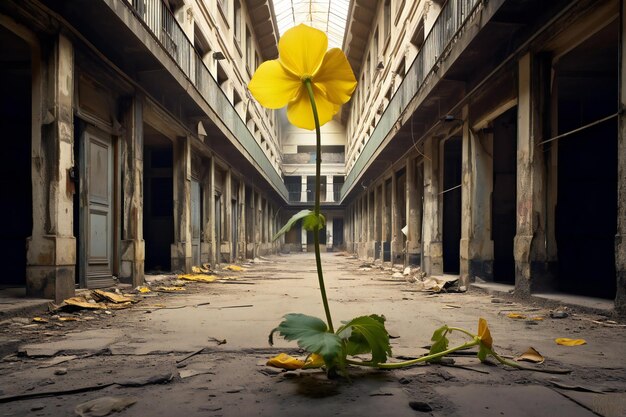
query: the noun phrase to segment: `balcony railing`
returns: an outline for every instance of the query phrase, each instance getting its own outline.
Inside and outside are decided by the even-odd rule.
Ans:
[[[286,198],[286,192],[275,168],[254,138],[239,114],[235,110],[227,96],[219,86],[207,67],[169,8],[162,0],[124,0],[123,3],[130,7],[135,15],[144,23],[164,49],[196,88],[207,104],[219,114],[222,120],[250,153],[252,157],[266,173],[273,173],[271,182],[277,187],[278,192]]]
[[[422,87],[427,77],[432,73],[438,71],[439,64],[448,53],[464,29],[471,16],[478,10],[478,6],[487,0],[449,0],[442,9],[411,66],[401,84],[389,103],[361,153],[347,175],[345,183],[347,187],[351,187],[369,159],[385,138],[410,102],[417,94]]]

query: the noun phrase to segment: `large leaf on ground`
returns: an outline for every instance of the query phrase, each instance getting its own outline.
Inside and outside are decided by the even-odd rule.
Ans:
[[[346,346],[347,355],[355,355],[372,352],[372,358],[371,362],[375,364],[386,362],[388,356],[391,356],[391,350],[389,342],[389,336],[384,326],[384,317],[376,315],[358,317],[348,322],[337,331],[338,335],[347,341]]]
[[[293,215],[283,227],[273,236],[273,240],[275,240],[290,230],[296,222],[314,213],[310,209],[305,209]]]
[[[287,340],[290,341],[296,340],[300,347],[311,353],[315,353],[321,355],[326,363],[329,367],[342,362],[340,357],[342,350],[342,346],[341,339],[336,334],[328,332],[328,328],[325,322],[318,318],[298,313],[292,313],[284,316],[284,320],[270,333],[269,342],[273,345],[273,335],[276,331]]]
[[[432,343],[429,353],[430,355],[446,351],[448,348],[449,341],[446,335],[448,332],[448,327],[449,326],[445,325],[434,331],[432,338],[431,339]],[[432,359],[432,363],[440,360],[440,358]]]

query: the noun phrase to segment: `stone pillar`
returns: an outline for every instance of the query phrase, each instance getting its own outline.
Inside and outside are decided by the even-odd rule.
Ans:
[[[439,171],[440,162],[439,157],[439,140],[430,136],[424,143],[424,152],[427,157],[424,161],[424,224],[423,231],[424,271],[430,275],[439,275],[443,274],[443,246],[442,244],[440,202],[439,193],[440,192]]]
[[[400,235],[401,231],[400,230],[402,226],[399,226],[400,219],[399,212],[397,191],[398,187],[397,175],[394,171],[392,174],[392,181],[391,185],[392,189],[391,196],[391,258],[392,265],[396,263],[398,257],[402,256],[402,238]]]
[[[208,205],[207,234],[207,239],[209,243],[209,261],[213,267],[214,266],[219,263],[219,257],[217,254],[218,242],[216,242],[216,225],[221,219],[216,219],[215,202],[216,191],[215,182],[215,159],[212,155],[209,165],[208,178],[209,186],[208,184],[209,191],[206,200]]]
[[[615,305],[617,311],[622,314],[626,314],[626,114],[622,113],[619,117],[618,158],[618,188],[617,229],[615,245],[615,251],[617,283]],[[626,44],[625,40],[626,16],[626,3],[622,3],[621,17],[622,21],[621,44],[620,92],[620,109],[626,108],[626,61],[622,58],[626,57]]]
[[[462,215],[460,251],[460,276],[462,285],[466,286],[476,277],[487,280],[493,280],[493,242],[491,238],[491,195],[493,188],[493,157],[492,134],[475,134],[471,131],[467,104],[463,109],[462,117],[464,121],[462,133],[462,201],[461,205]]]
[[[142,96],[137,96],[128,102],[128,109],[125,113],[123,123],[125,130],[122,144],[123,194],[123,210],[121,252],[121,266],[120,275],[124,278],[130,278],[133,288],[143,284],[144,278],[145,244],[143,237],[143,117],[143,100]]]
[[[376,260],[380,255],[380,251],[379,244],[380,246],[381,237],[378,232],[378,226],[381,221],[381,200],[378,191],[378,186],[374,184],[374,201],[373,238],[373,256]]]
[[[334,232],[333,227],[333,216],[330,212],[326,216],[326,250],[330,252],[333,248],[333,236]]]
[[[333,176],[331,175],[327,175],[326,178],[326,202],[334,202],[334,195]]]
[[[389,243],[387,236],[388,236],[388,231],[390,227],[386,214],[388,209],[388,204],[386,196],[386,188],[387,184],[384,178],[381,185],[381,222],[382,222],[380,246],[380,257],[381,261],[384,261],[384,253],[385,245]]]
[[[238,220],[238,229],[237,233],[238,239],[237,245],[239,253],[239,258],[245,261],[246,257],[247,244],[246,235],[246,207],[245,184],[242,177],[239,182],[239,190],[238,202],[239,212],[237,213],[239,217]]]
[[[174,241],[171,246],[171,263],[173,271],[180,270],[190,273],[192,264],[191,229],[191,137],[178,137],[174,144],[174,167],[173,171],[174,189]]]
[[[228,257],[227,255],[228,262],[233,262],[232,255],[232,240],[233,236],[232,223],[233,216],[237,215],[232,212],[232,201],[233,197],[232,188],[232,172],[230,168],[227,168],[225,172],[225,177],[223,193],[224,199],[224,229],[222,235],[221,247],[227,248]],[[220,253],[224,250],[220,248]]]
[[[73,118],[74,76],[74,52],[72,43],[61,33],[56,40],[48,62],[46,88],[44,92],[44,111],[51,115],[50,121],[42,132],[41,125],[33,126],[33,135],[32,158],[33,231],[27,241],[26,296],[53,299],[58,303],[74,295],[76,272],[76,240],[73,233],[73,201],[76,190],[74,184],[69,175],[71,168],[75,165],[73,152],[74,132]],[[33,74],[33,88],[38,88],[37,75]],[[41,103],[33,103],[33,110],[39,114],[42,108],[35,108]]]
[[[537,80],[533,82],[533,66],[531,55],[527,54],[519,60],[518,101],[518,136],[517,159],[517,216],[516,235],[514,241],[514,254],[516,269],[516,278],[515,287],[516,295],[527,296],[541,283],[543,272],[547,272],[544,239],[544,233],[541,222],[544,215],[543,202],[544,187],[543,180],[543,156],[542,149],[536,146],[538,139],[542,137],[540,98]]]
[[[301,178],[301,195],[300,202],[307,202],[308,200],[308,193],[307,186],[308,188],[307,180],[307,176],[303,175]]]
[[[414,158],[411,157],[406,160],[406,185],[405,192],[407,228],[407,236],[405,265],[416,265],[420,263],[420,255],[422,244],[421,230],[422,210],[422,201],[423,189],[422,178]]]
[[[255,223],[255,256],[258,256],[262,253],[260,253],[262,241],[262,208],[263,210],[262,203],[262,199],[260,194],[257,190],[256,195],[256,201],[255,208],[256,206],[255,215],[256,218]]]

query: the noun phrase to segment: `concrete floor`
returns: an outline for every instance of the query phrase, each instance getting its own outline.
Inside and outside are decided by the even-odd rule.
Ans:
[[[418,291],[414,283],[391,278],[392,270],[362,267],[363,261],[329,252],[322,255],[331,308],[335,323],[363,314],[384,314],[391,334],[394,358],[424,354],[433,331],[444,323],[475,331],[479,316],[488,320],[497,352],[513,358],[532,346],[547,358],[541,369],[567,369],[568,375],[509,369],[480,363],[475,356],[456,356],[453,365],[428,365],[393,371],[350,368],[350,379],[328,380],[320,370],[282,372],[265,366],[266,359],[280,352],[299,354],[295,344],[279,339],[274,347],[267,345],[267,335],[286,313],[299,312],[323,317],[313,254],[294,254],[271,257],[249,265],[244,272],[224,272],[220,282],[187,284],[185,292],[174,294],[150,293],[130,309],[106,312],[81,311],[73,315],[81,320],[61,322],[47,315],[48,323],[31,323],[32,317],[18,317],[4,321],[0,327],[0,345],[8,355],[0,363],[0,416],[45,416],[74,415],[74,408],[81,403],[107,396],[133,397],[137,402],[115,416],[330,416],[418,416],[626,416],[626,327],[602,314],[588,314],[566,307],[567,318],[551,319],[550,309],[539,301],[521,304],[511,298],[478,292],[434,294]],[[553,340],[558,337],[585,338],[588,344],[572,347],[558,346]],[[544,318],[540,321],[512,319],[505,315],[510,312]],[[415,411],[426,404],[432,411]],[[451,344],[463,339],[453,334]],[[189,354],[203,349],[200,353],[185,360]]]

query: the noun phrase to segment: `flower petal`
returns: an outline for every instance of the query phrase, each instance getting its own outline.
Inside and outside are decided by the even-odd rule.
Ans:
[[[340,105],[346,103],[350,98],[356,87],[357,83],[351,67],[344,53],[339,48],[332,48],[325,55],[321,66],[316,74],[314,75],[313,82],[323,88],[329,100],[336,104]]]
[[[266,365],[284,369],[292,370],[304,368],[305,362],[298,359],[284,353],[280,353],[280,354],[268,360]]]
[[[284,67],[298,77],[305,75],[312,75],[317,71],[321,64],[328,46],[328,40],[325,33],[317,29],[301,24],[286,31],[281,37],[279,41],[279,60]]]
[[[278,60],[269,60],[261,64],[257,69],[248,85],[249,90],[255,98],[262,106],[272,109],[276,109],[284,107],[298,95],[298,91],[303,88],[302,81],[285,70]]]
[[[310,130],[315,130],[315,123],[309,97],[305,89],[303,89],[296,99],[288,104],[287,111],[287,115],[289,122],[297,127]],[[313,85],[314,94],[320,125],[321,126],[331,120],[334,115],[338,112],[339,106],[329,101],[323,91]]]
[[[491,349],[492,347],[493,342],[486,320],[483,318],[479,318],[478,335],[481,341],[481,344],[485,345],[487,348]]]

